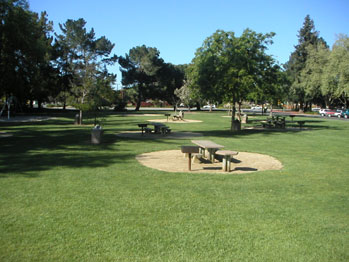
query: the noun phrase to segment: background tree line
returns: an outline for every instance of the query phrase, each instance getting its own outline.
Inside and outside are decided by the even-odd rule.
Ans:
[[[80,109],[80,120],[83,111],[100,109],[104,106],[115,106],[120,109],[124,107],[128,101],[134,102],[138,111],[143,100],[156,99],[167,102],[175,107],[181,102],[187,105],[200,107],[203,103],[230,103],[232,107],[232,129],[240,128],[234,117],[244,100],[260,104],[268,103],[272,105],[289,102],[301,110],[310,109],[312,104],[330,107],[337,106],[348,106],[349,83],[348,78],[348,36],[340,35],[331,50],[315,29],[314,23],[308,15],[298,35],[299,40],[287,64],[281,65],[270,55],[266,53],[268,45],[272,44],[273,33],[263,34],[247,29],[238,37],[235,33],[218,30],[204,41],[202,46],[198,48],[191,63],[187,65],[175,65],[165,62],[160,56],[160,52],[155,47],[139,46],[131,48],[123,57],[111,53],[115,45],[104,36],[97,38],[93,29],[87,30],[85,19],[72,20],[68,19],[64,24],[60,24],[60,34],[54,33],[52,22],[49,21],[45,12],[38,14],[30,11],[26,0],[0,0],[0,7],[0,96],[5,99],[14,95],[22,108],[32,107],[34,99],[40,106],[42,102],[60,102],[64,108],[68,104]],[[123,90],[114,90],[116,75],[106,69],[117,62],[121,65]]]

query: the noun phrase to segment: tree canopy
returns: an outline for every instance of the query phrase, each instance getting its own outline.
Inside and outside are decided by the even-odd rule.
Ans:
[[[241,104],[243,100],[247,99],[248,95],[260,88],[265,86],[261,84],[266,81],[273,82],[272,73],[271,69],[276,69],[273,65],[274,60],[265,53],[268,44],[271,44],[274,33],[266,34],[257,33],[247,28],[240,37],[235,36],[234,32],[227,32],[219,30],[205,40],[202,46],[197,51],[190,67],[189,73],[191,86],[193,89],[197,89],[202,96],[209,101],[216,101],[229,102],[233,105],[232,124],[232,130],[239,129],[239,122],[236,126],[235,116],[236,104]]]

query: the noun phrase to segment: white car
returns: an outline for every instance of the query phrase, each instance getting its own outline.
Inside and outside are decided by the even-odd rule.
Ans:
[[[260,106],[255,106],[250,108],[252,109],[250,110],[258,111],[262,110],[262,107]]]
[[[339,118],[341,117],[343,111],[344,113],[344,110],[338,110],[334,113],[334,117],[335,116]]]
[[[202,109],[210,109],[212,106],[212,110],[213,109],[217,107],[214,105],[206,105],[202,107],[204,108]]]

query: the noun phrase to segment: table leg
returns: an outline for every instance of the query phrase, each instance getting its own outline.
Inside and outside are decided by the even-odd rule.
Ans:
[[[209,155],[209,159],[213,164],[214,160],[214,157],[216,150],[217,149],[211,148],[208,149]]]
[[[223,171],[226,171],[227,167],[227,160],[225,155],[222,161],[222,167]]]
[[[222,166],[222,168],[224,172],[229,172],[231,167],[231,156],[229,155],[225,156],[224,155]]]
[[[188,153],[188,168],[190,172],[191,170],[191,153]]]

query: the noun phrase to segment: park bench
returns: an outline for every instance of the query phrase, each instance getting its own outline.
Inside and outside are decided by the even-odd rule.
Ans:
[[[164,134],[168,134],[172,131],[171,130],[168,126],[162,126],[161,128],[160,126],[161,133]]]
[[[268,128],[274,127],[274,126],[271,121],[261,121],[261,123],[264,129],[265,128],[267,127]]]
[[[262,126],[265,128],[265,127],[270,128],[283,128],[283,130],[286,126],[286,124],[285,117],[275,116],[277,117],[272,116],[271,118],[267,118],[267,120],[265,121],[261,121]]]
[[[193,162],[196,158],[198,159],[202,157],[202,155],[198,152],[200,151],[200,147],[198,146],[181,146],[181,152],[185,154],[188,158],[188,170],[191,171],[192,157],[193,155]]]
[[[148,134],[152,133],[153,129],[151,128],[145,127],[144,130],[146,134]]]
[[[223,157],[222,162],[222,170],[226,172],[229,172],[231,167],[231,160],[233,157],[233,156],[238,154],[239,153],[235,151],[225,150],[219,150],[215,152],[215,154]]]

